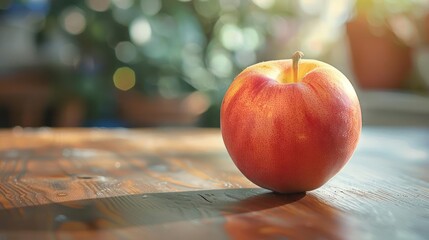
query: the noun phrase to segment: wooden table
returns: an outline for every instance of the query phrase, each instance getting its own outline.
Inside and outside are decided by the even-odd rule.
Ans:
[[[275,194],[254,185],[244,178],[232,163],[223,145],[219,129],[148,129],[136,130],[116,129],[112,130],[92,129],[26,129],[18,128],[0,131],[0,239],[220,239],[429,239],[429,128],[364,128],[358,149],[352,159],[341,172],[321,188],[310,192],[290,195]]]

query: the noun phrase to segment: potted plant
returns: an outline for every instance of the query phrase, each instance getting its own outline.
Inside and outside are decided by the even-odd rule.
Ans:
[[[416,14],[424,1],[414,1],[402,0],[398,1],[378,0],[357,0],[356,5],[356,14],[346,23],[346,29],[350,50],[353,71],[354,71],[358,85],[364,89],[399,89],[403,87],[411,73],[413,65],[413,48],[419,41],[419,33],[414,21],[418,14]]]

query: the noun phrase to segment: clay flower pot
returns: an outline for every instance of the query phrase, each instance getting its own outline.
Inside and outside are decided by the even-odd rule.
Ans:
[[[412,70],[412,49],[399,41],[394,34],[387,26],[371,26],[364,15],[360,16],[359,15],[346,24],[346,29],[350,50],[352,66],[358,85],[364,89],[397,89],[402,88]]]

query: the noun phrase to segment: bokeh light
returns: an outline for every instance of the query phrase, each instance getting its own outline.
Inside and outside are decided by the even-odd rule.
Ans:
[[[115,54],[118,60],[125,63],[129,63],[133,61],[137,58],[137,50],[135,46],[135,45],[128,41],[124,41],[118,43],[115,48]]]
[[[133,21],[130,26],[130,36],[133,42],[139,45],[142,45],[146,43],[151,39],[152,31],[151,27],[149,23],[146,18],[140,17]]]
[[[256,50],[261,44],[260,36],[259,35],[255,28],[251,27],[247,27],[241,28],[234,24],[226,23],[220,30],[220,40],[222,44],[225,48],[229,50],[234,51],[242,49],[247,50]]]
[[[237,26],[233,24],[226,24],[221,28],[220,33],[220,38],[222,43],[224,47],[230,50],[236,50],[242,47],[244,41],[242,33],[240,28]]]
[[[129,90],[135,86],[136,78],[134,70],[128,67],[121,67],[116,70],[113,76],[113,80],[115,87],[123,91],[125,91]]]
[[[82,10],[76,7],[71,7],[63,11],[63,22],[62,20],[63,28],[69,33],[75,35],[77,35],[81,33],[85,30],[86,26],[86,19]]]
[[[95,11],[99,12],[103,12],[109,9],[110,4],[110,0],[86,0],[86,3],[89,8]]]

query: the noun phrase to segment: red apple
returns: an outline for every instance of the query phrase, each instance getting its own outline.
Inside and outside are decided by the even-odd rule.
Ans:
[[[308,191],[320,187],[336,174],[350,159],[357,145],[361,130],[361,109],[355,90],[349,81],[339,70],[328,64],[315,60],[304,59],[300,60],[302,53],[297,51],[291,59],[262,62],[248,67],[236,77],[225,94],[221,108],[221,130],[223,139],[228,152],[238,169],[250,180],[257,185],[278,192],[287,193]]]

